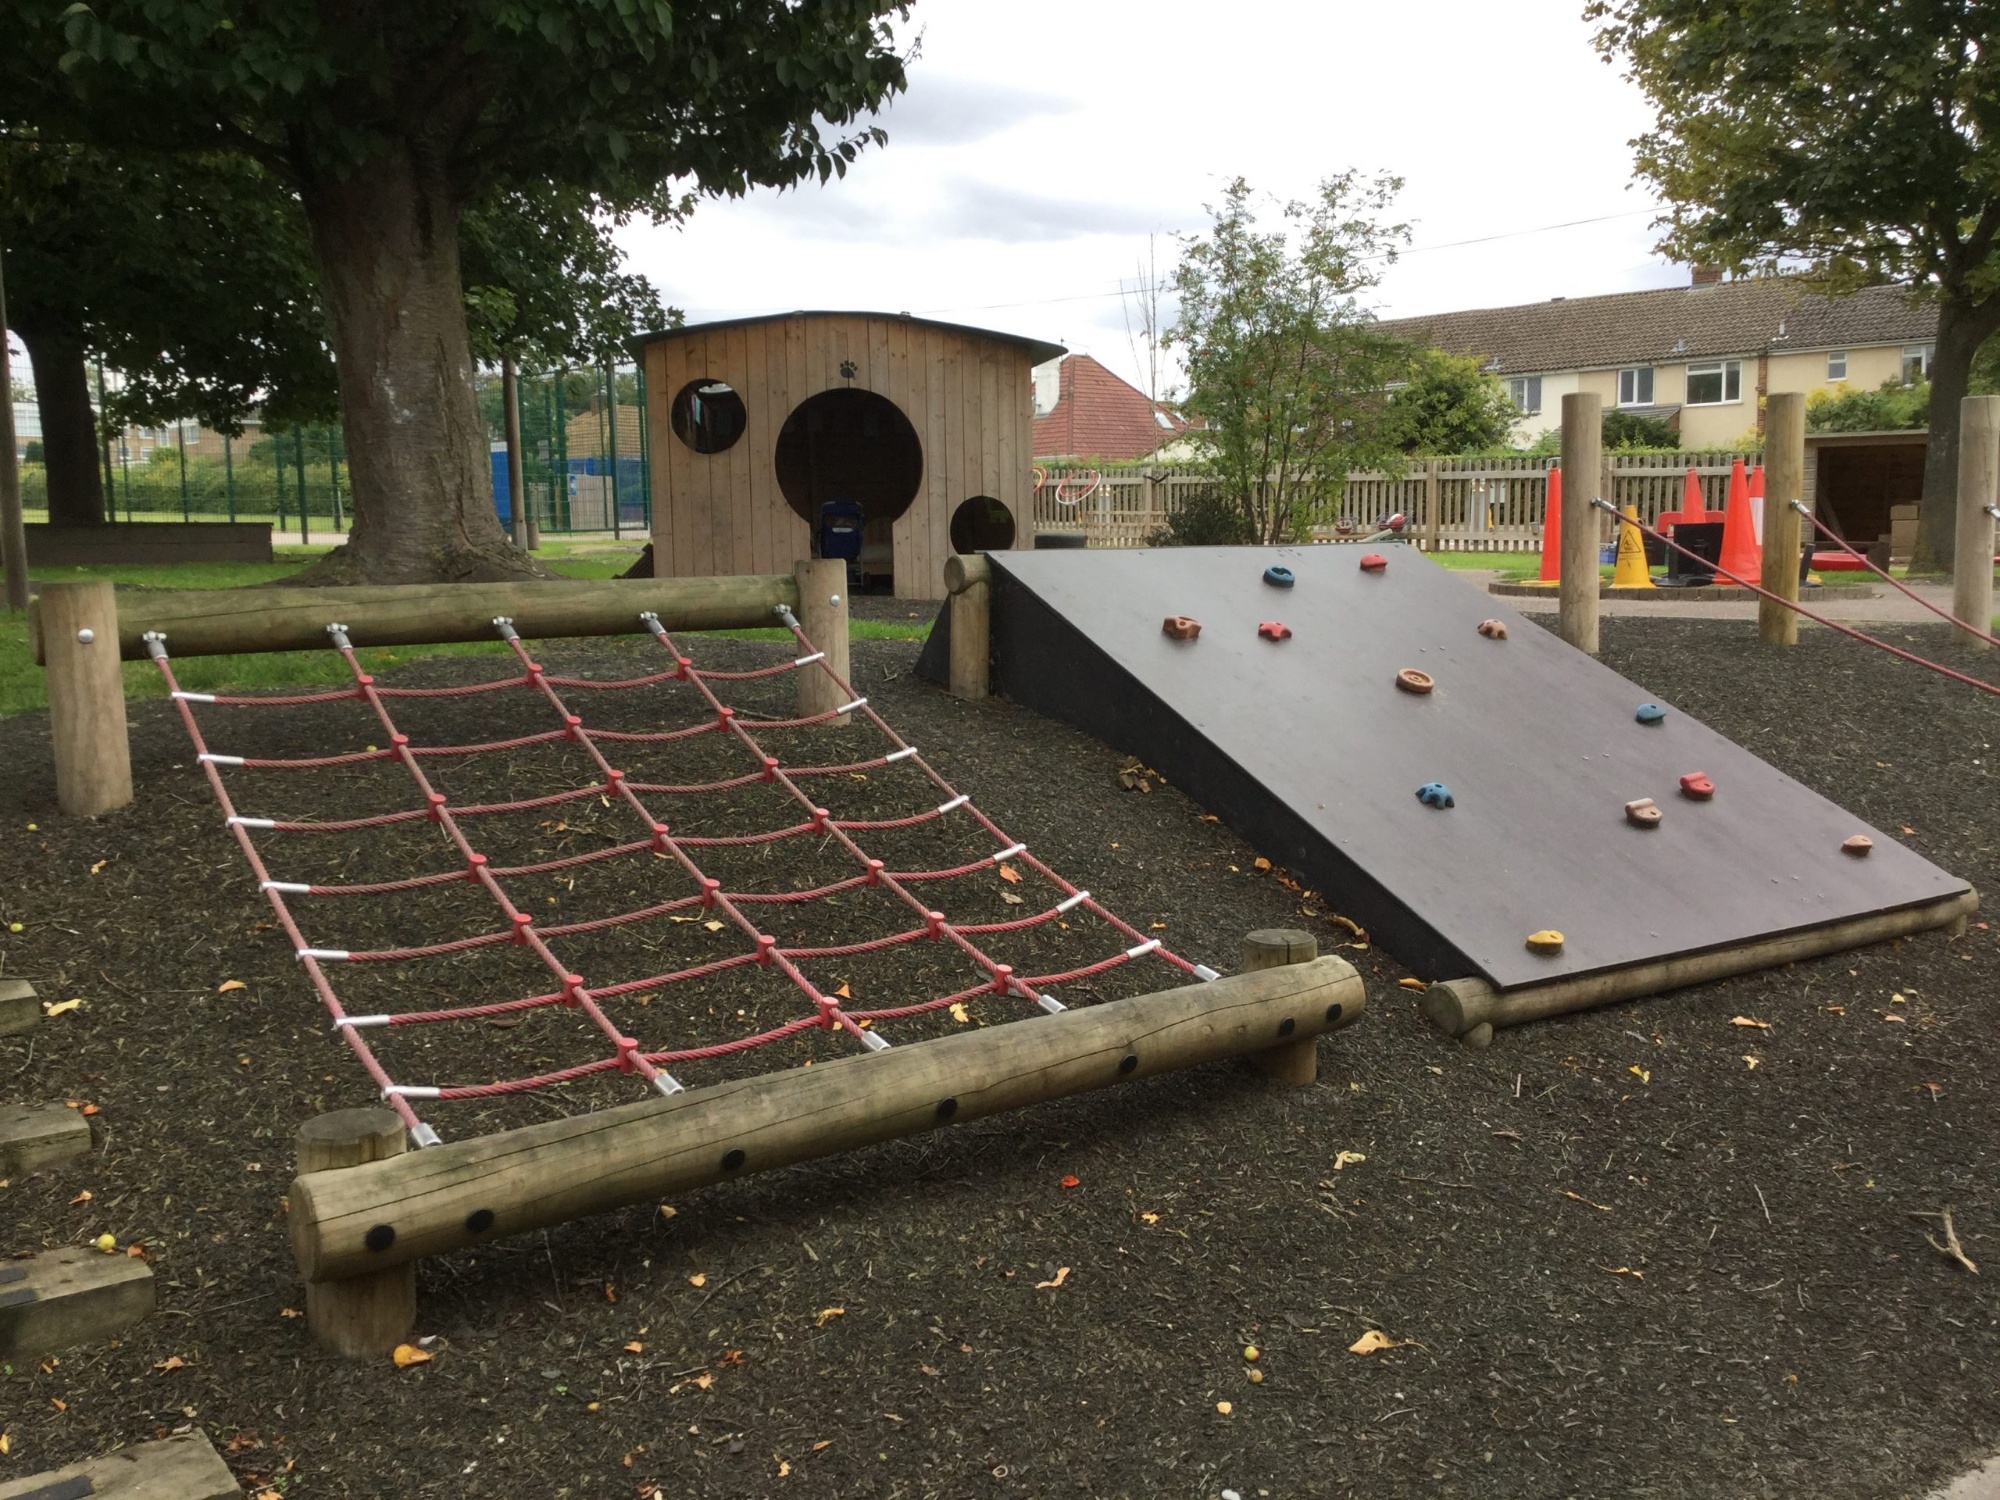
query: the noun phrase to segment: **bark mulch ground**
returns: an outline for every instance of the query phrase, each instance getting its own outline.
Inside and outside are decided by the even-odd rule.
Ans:
[[[0,1047],[0,1096],[96,1105],[89,1159],[0,1187],[0,1250],[24,1253],[110,1234],[146,1245],[162,1310],[119,1341],[0,1376],[1,1482],[193,1422],[209,1432],[247,1482],[294,1496],[1495,1496],[1882,1496],[1918,1494],[2000,1441],[2000,1039],[1991,1017],[2000,950],[1984,924],[1518,1030],[1476,1054],[1430,1031],[1399,971],[1170,787],[1126,791],[1120,753],[1001,702],[964,706],[912,678],[913,642],[858,642],[857,684],[929,758],[1043,859],[1190,958],[1231,969],[1245,930],[1307,925],[1368,977],[1370,1014],[1321,1048],[1321,1081],[1293,1091],[1239,1065],[1207,1067],[758,1178],[426,1263],[419,1284],[428,1365],[344,1364],[307,1343],[282,1218],[294,1129],[308,1115],[370,1098],[255,893],[165,703],[133,704],[137,806],[93,823],[55,814],[43,716],[0,722],[4,971],[81,1006]],[[1786,654],[1760,649],[1742,624],[1607,619],[1608,662],[1986,890],[1995,887],[1994,702],[1820,631]],[[407,1082],[481,1082],[602,1056],[573,1012],[544,1010],[506,1028],[460,1023],[383,1035],[383,1055]],[[798,1013],[797,1000],[759,970],[619,1002],[649,1047],[722,1039]],[[534,992],[535,968],[506,946],[336,977],[356,1011]],[[493,915],[456,885],[389,902],[301,901],[314,943],[360,949],[485,931]],[[363,838],[266,836],[286,879],[369,880],[435,867],[436,832],[406,825]],[[309,775],[233,773],[247,812],[326,817],[407,804],[407,786],[374,764]],[[207,710],[218,750],[313,755],[381,738],[350,704],[290,711]],[[665,919],[570,942],[594,980],[642,976],[725,951],[728,934]],[[660,900],[663,876],[631,856],[518,883],[551,923]],[[814,965],[862,1007],[969,983],[936,944]],[[547,709],[506,694],[396,705],[417,743],[463,743],[544,728]],[[523,863],[632,836],[595,801],[482,823],[481,836]],[[448,1138],[634,1096],[615,1075],[533,1095],[426,1107]],[[578,771],[573,749],[434,763],[453,800],[526,796]],[[903,918],[867,891],[784,910],[784,941],[825,945],[895,931]],[[797,890],[839,868],[821,843],[715,849],[730,883]],[[908,766],[822,778],[842,817],[882,817],[931,805]],[[1063,968],[1108,950],[1113,935],[1082,919],[992,940],[1026,967]],[[676,832],[739,833],[785,822],[768,787],[679,802]],[[1047,888],[982,874],[940,892],[955,918],[1001,922],[1040,908]],[[861,836],[894,866],[945,865],[967,842],[963,818]],[[652,780],[701,781],[724,764],[718,736],[630,757]],[[750,1056],[676,1068],[689,1084],[841,1051],[816,1032]],[[649,661],[631,644],[572,643],[545,652],[560,669],[624,676]],[[996,1001],[882,1026],[895,1040],[1016,1017]],[[1164,982],[1152,960],[1062,991],[1078,1005]],[[493,660],[433,659],[383,679],[428,686],[493,675]],[[705,665],[758,666],[782,650],[765,642],[700,641]],[[591,724],[650,723],[630,695],[589,695]],[[1926,1244],[1947,1204],[1977,1277]],[[784,680],[741,690],[747,706],[781,704]],[[1397,1346],[1365,1357],[1348,1348],[1371,1328]]]

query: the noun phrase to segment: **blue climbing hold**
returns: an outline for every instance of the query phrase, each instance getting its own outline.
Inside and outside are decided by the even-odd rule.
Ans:
[[[1292,588],[1295,583],[1295,576],[1290,569],[1279,565],[1274,565],[1267,568],[1263,575],[1263,582],[1281,588]]]
[[[1635,716],[1638,723],[1650,725],[1662,723],[1666,716],[1665,710],[1655,704],[1648,703],[1640,705]]]
[[[1448,786],[1440,782],[1431,782],[1423,785],[1416,792],[1417,798],[1427,806],[1440,809],[1448,809],[1455,806],[1455,800]]]

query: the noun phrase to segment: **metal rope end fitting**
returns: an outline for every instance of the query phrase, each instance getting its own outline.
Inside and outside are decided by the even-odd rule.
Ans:
[[[343,651],[352,649],[352,644],[347,633],[348,627],[341,623],[330,623],[325,627],[333,645],[338,649]]]
[[[150,658],[156,661],[167,659],[165,643],[166,638],[163,632],[148,631],[143,633],[142,640]]]
[[[493,618],[492,623],[503,640],[514,641],[519,639],[511,617],[501,616]]]
[[[786,605],[780,604],[774,607],[774,612],[787,627],[794,631],[800,631],[801,627],[794,613]]]

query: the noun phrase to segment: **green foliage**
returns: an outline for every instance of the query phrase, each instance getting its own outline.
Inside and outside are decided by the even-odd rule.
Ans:
[[[1177,508],[1169,514],[1168,524],[1148,537],[1149,546],[1203,546],[1251,544],[1257,540],[1245,508],[1220,487],[1204,486],[1190,493],[1184,493]]]
[[[1601,424],[1601,443],[1606,451],[1629,452],[1654,451],[1672,451],[1680,448],[1679,433],[1671,423],[1663,419],[1646,417],[1633,412],[1611,408],[1603,412]]]
[[[1453,455],[1491,451],[1504,446],[1519,415],[1502,382],[1484,371],[1477,357],[1455,355],[1431,347],[1415,351],[1408,380],[1393,393],[1392,406],[1403,427],[1400,444],[1405,453],[1424,456]]]
[[[1873,391],[1855,389],[1842,384],[1833,390],[1814,391],[1807,399],[1807,429],[1816,432],[1851,432],[1920,429],[1927,424],[1930,401],[1930,386],[1924,382],[1905,385],[1892,378]]]
[[[22,464],[32,464],[39,465],[45,462],[44,453],[44,444],[39,440],[28,440],[23,444],[21,460]]]
[[[1174,276],[1180,313],[1167,341],[1185,350],[1189,388],[1183,411],[1206,425],[1187,433],[1256,541],[1279,542],[1303,537],[1314,522],[1338,506],[1349,469],[1400,465],[1398,420],[1384,391],[1409,373],[1411,348],[1381,332],[1359,302],[1408,237],[1407,226],[1379,222],[1401,184],[1388,176],[1365,182],[1352,172],[1325,179],[1313,200],[1283,205],[1284,228],[1259,230],[1251,188],[1241,177],[1229,183],[1208,235],[1188,240]]]

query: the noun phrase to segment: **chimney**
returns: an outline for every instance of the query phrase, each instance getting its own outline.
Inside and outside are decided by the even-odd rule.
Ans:
[[[1691,268],[1691,285],[1698,287],[1719,284],[1723,278],[1723,269],[1719,266],[1706,263],[1694,263]]]

